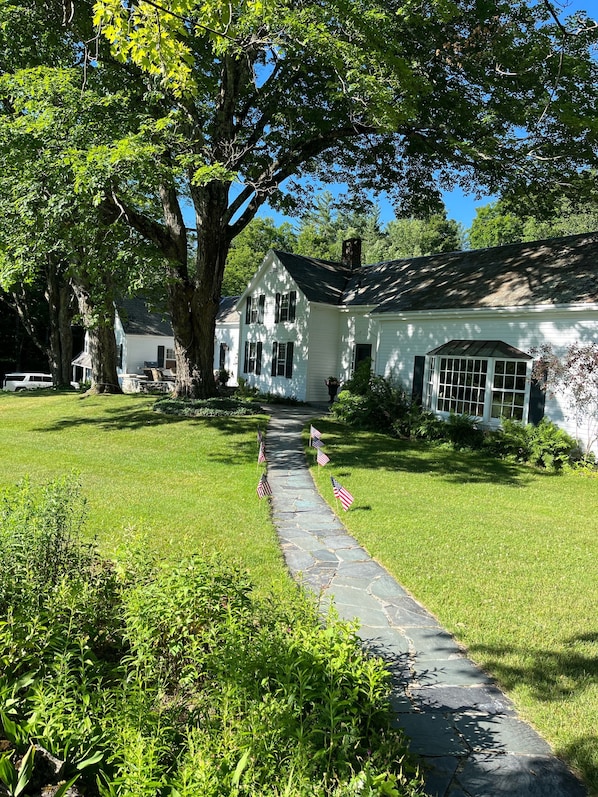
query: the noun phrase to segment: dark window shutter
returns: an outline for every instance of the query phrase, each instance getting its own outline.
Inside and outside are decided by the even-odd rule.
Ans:
[[[245,323],[248,324],[251,322],[251,305],[252,299],[251,297],[247,297],[246,302]]]
[[[276,293],[275,300],[275,323],[278,323],[280,320],[280,311],[281,295],[280,293]]]
[[[414,368],[412,390],[412,401],[421,407],[423,398],[423,391],[425,367],[425,356],[416,356],[414,359]]]
[[[256,347],[256,361],[255,372],[257,375],[261,375],[261,370],[262,348],[262,342],[257,342]]]
[[[264,323],[265,294],[261,294],[259,297],[258,314],[258,323]]]
[[[158,346],[157,349],[158,350],[157,359],[158,367],[164,367],[165,357],[165,347],[163,346]]]
[[[286,344],[286,355],[285,374],[286,378],[292,378],[293,362],[293,357],[294,343],[290,342]]]
[[[117,360],[117,367],[122,368],[123,366],[123,345],[122,343],[118,345]]]
[[[532,379],[530,389],[528,420],[529,423],[536,425],[541,421],[544,416],[546,395],[545,390],[543,390],[537,380]]]
[[[295,321],[296,311],[297,291],[291,291],[289,295],[289,312],[288,321]]]
[[[249,348],[249,344],[246,340],[245,344],[244,355],[244,365],[243,372],[246,373],[248,372],[248,362]]]
[[[277,374],[277,347],[278,345],[275,341],[273,344],[272,365],[271,374],[274,378]]]

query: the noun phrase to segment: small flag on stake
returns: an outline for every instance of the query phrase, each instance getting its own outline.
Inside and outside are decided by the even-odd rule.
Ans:
[[[313,438],[317,438],[317,439],[321,438],[321,433],[312,425],[310,425],[310,436],[313,440]]]
[[[262,474],[257,486],[257,493],[260,499],[267,495],[272,495],[272,491],[268,481],[265,474]]]
[[[347,511],[349,507],[350,507],[354,500],[353,496],[333,477],[331,477],[331,481],[333,489],[334,496],[340,501],[343,507],[344,511]]]
[[[265,450],[263,442],[261,442],[259,447],[258,458],[258,464],[263,463],[264,463],[268,460],[266,460]]]
[[[323,466],[330,462],[329,458],[321,449],[317,449],[317,453],[316,460],[318,465]]]
[[[258,445],[261,445],[263,441],[263,436],[260,428],[258,426],[257,433],[257,439]]]
[[[323,447],[324,445],[321,439],[317,438],[313,438],[312,441],[312,447],[319,449]]]

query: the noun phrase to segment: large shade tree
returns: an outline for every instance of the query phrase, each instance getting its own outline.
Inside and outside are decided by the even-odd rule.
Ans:
[[[111,146],[78,153],[78,184],[100,198],[107,217],[125,222],[155,244],[165,258],[165,277],[175,337],[178,395],[203,396],[213,392],[213,331],[230,244],[266,202],[283,211],[304,206],[309,199],[309,175],[325,182],[346,182],[358,198],[370,190],[389,190],[401,212],[432,212],[438,204],[442,187],[483,185],[495,193],[508,184],[520,190],[532,184],[554,184],[595,160],[594,112],[598,82],[590,48],[597,31],[581,13],[567,23],[559,19],[549,0],[452,0],[327,0],[243,0],[235,4],[189,0],[97,0],[94,10],[98,36],[89,69],[121,70],[123,86],[144,86],[145,115],[142,122]],[[184,210],[186,203],[192,208],[197,247],[190,248]],[[158,195],[162,208],[160,218],[138,199],[144,195]]]

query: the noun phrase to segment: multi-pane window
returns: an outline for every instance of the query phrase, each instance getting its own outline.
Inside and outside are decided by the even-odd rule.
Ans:
[[[292,378],[294,345],[293,342],[273,342],[272,367],[272,377],[283,376],[287,378]]]
[[[428,355],[423,400],[424,406],[430,410],[445,413],[463,414],[486,421],[498,421],[501,417],[522,421],[529,401],[529,357],[498,340],[485,342],[451,341]],[[500,357],[450,356],[456,352],[470,353],[510,354],[513,358]]]
[[[503,417],[523,421],[527,384],[528,384],[527,363],[523,361],[504,361],[499,360],[495,361],[491,406],[491,417],[497,419]]]
[[[256,297],[248,296],[246,300],[245,324],[256,323],[264,323],[265,294],[261,294]]]
[[[275,300],[275,322],[277,323],[287,321],[292,322],[295,320],[297,295],[296,291],[291,291],[284,294],[276,293]]]
[[[260,342],[251,342],[245,341],[244,364],[244,373],[254,373],[257,375],[261,375],[262,343]]]
[[[477,417],[483,417],[488,366],[488,360],[463,358],[441,357],[438,367],[437,396],[437,403],[436,410],[444,412],[451,412]]]

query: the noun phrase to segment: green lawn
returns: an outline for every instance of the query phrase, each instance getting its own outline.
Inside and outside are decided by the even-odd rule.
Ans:
[[[471,657],[499,680],[525,716],[555,748],[598,792],[598,479],[573,473],[552,474],[489,459],[474,454],[412,444],[369,433],[352,432],[330,419],[317,421],[332,465],[312,471],[323,495],[334,505],[329,476],[334,474],[356,499],[349,512],[339,511],[345,524],[366,548],[469,649]]]
[[[333,503],[329,477],[334,474],[356,497],[350,512],[339,511],[348,528],[469,650],[471,656],[502,683],[521,711],[598,792],[598,523],[598,479],[568,473],[555,475],[470,454],[394,441],[382,436],[353,432],[328,418],[317,421],[332,464],[313,473],[322,493]],[[152,413],[152,397],[124,396],[81,397],[76,394],[0,394],[0,485],[12,485],[27,475],[37,484],[73,470],[78,474],[89,505],[89,530],[109,554],[137,533],[147,534],[147,544],[165,558],[175,559],[192,551],[219,550],[246,566],[260,589],[286,593],[290,585],[265,501],[259,501],[254,490],[258,481],[256,429],[267,424],[265,418],[206,420],[177,419]]]
[[[256,434],[258,426],[265,428],[268,419],[263,416],[229,419],[180,419],[155,413],[151,409],[155,399],[147,396],[99,396],[82,398],[80,394],[39,392],[10,394],[0,392],[0,485],[12,485],[28,475],[36,484],[73,471],[79,476],[89,509],[88,529],[107,554],[112,554],[135,534],[147,535],[147,544],[162,557],[175,559],[192,552],[221,551],[250,569],[258,587],[265,590],[285,591],[290,583],[270,520],[267,502],[258,500],[255,490],[258,479]]]

